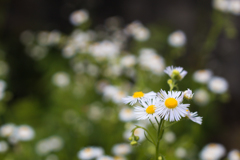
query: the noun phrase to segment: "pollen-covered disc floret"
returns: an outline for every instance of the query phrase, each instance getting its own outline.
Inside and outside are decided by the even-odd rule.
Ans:
[[[174,121],[178,121],[182,118],[180,117],[185,117],[187,114],[188,106],[189,108],[190,104],[182,104],[183,99],[183,95],[185,95],[180,91],[169,91],[167,94],[166,91],[161,90],[157,95],[159,98],[161,102],[160,105],[158,112],[158,114],[165,120]]]
[[[145,94],[141,91],[137,91],[139,92],[135,92],[132,96],[128,96],[128,97],[121,99],[124,101],[122,102],[126,104],[130,103],[130,105],[134,105],[135,103],[139,102],[143,99],[150,99],[156,96],[156,93],[154,92],[153,91]]]
[[[177,80],[181,80],[186,76],[187,72],[188,71],[183,70],[183,68],[181,67],[177,67],[169,66],[163,71],[170,76],[172,78]]]
[[[186,110],[188,114],[185,116],[188,118],[192,121],[201,125],[202,123],[202,117],[199,117],[197,112],[191,112],[188,110]]]
[[[135,107],[134,112],[136,115],[138,120],[141,120],[150,119],[157,116],[159,111],[159,105],[160,103],[159,98],[154,97],[156,98],[146,99],[142,99],[140,102],[140,104],[143,106],[139,106]]]

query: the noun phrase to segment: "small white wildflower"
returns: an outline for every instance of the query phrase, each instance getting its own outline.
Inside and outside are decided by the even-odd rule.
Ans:
[[[198,70],[194,72],[193,77],[193,78],[196,82],[205,84],[208,83],[211,78],[213,74],[211,70]]]
[[[186,41],[186,37],[184,32],[180,30],[176,31],[170,34],[168,38],[168,42],[171,46],[176,47],[180,47],[184,45],[185,45]]]
[[[159,111],[156,113],[159,115],[165,120],[174,121],[178,121],[182,118],[180,117],[185,117],[187,113],[187,111],[186,111],[190,105],[191,104],[182,104],[183,98],[183,93],[179,91],[173,91],[166,93],[166,91],[161,90],[159,94],[158,92],[158,97],[159,97],[161,102]]]
[[[6,124],[2,126],[1,125],[0,132],[0,136],[4,137],[8,137],[12,135],[14,132],[16,128],[17,127],[13,124],[9,123],[10,124]]]
[[[211,143],[211,144],[206,145],[202,150],[200,153],[200,159],[203,160],[216,160],[220,159],[224,156],[226,151],[224,146],[220,144],[215,143]]]
[[[178,80],[182,80],[186,75],[187,73],[188,72],[182,69],[184,68],[180,67],[177,67],[169,66],[163,71],[170,76],[170,77]]]
[[[185,91],[184,92],[184,98],[188,99],[192,99],[193,97],[193,95],[192,90],[188,89]]]
[[[231,150],[228,154],[228,159],[231,160],[240,160],[240,151],[235,149],[233,150]]]
[[[119,119],[124,122],[126,122],[131,121],[136,119],[136,115],[135,117],[133,109],[126,107],[124,109],[123,107],[119,113]]]
[[[195,103],[201,106],[207,105],[210,99],[210,95],[209,94],[206,90],[202,89],[199,89],[194,92],[194,96],[193,99]]]
[[[59,87],[63,87],[67,86],[70,82],[69,75],[65,72],[58,72],[54,74],[52,80],[55,85]]]
[[[31,127],[27,125],[22,125],[16,128],[16,132],[14,134],[16,135],[14,135],[18,140],[23,141],[27,141],[32,140],[35,136],[35,132],[32,127]]]
[[[88,12],[84,9],[80,9],[82,10],[78,10],[71,13],[70,17],[70,21],[74,26],[78,26],[87,21],[89,18]]]
[[[202,123],[202,117],[199,117],[197,113],[198,112],[193,112],[195,113],[188,111],[190,110],[187,110],[188,114],[185,116],[188,118],[192,121],[201,125]]]
[[[181,158],[181,159],[186,157],[187,153],[186,149],[181,147],[180,147],[176,149],[175,153],[176,157]]]
[[[78,152],[78,158],[81,159],[88,160],[102,156],[104,154],[104,150],[100,147],[88,147],[84,148]]]
[[[0,153],[3,153],[7,151],[8,149],[8,144],[4,141],[0,141]]]
[[[152,98],[156,96],[156,93],[154,92],[150,92],[145,94],[141,91],[137,91],[139,92],[133,92],[135,93],[131,96],[129,96],[127,97],[122,99],[123,103],[127,104],[130,103],[130,105],[134,105],[135,103],[140,102],[141,99],[148,99]]]
[[[176,134],[175,136],[174,132],[169,131],[163,134],[165,135],[163,137],[165,141],[169,143],[173,143],[176,139]]]
[[[117,144],[113,146],[112,151],[114,155],[119,156],[127,155],[127,154],[131,153],[131,149],[132,150],[130,145],[126,143],[120,143],[122,144]]]
[[[99,157],[95,160],[114,160],[114,158],[110,156],[105,156],[107,155]]]
[[[214,77],[209,81],[208,85],[209,89],[213,92],[219,94],[221,94],[227,91],[228,87],[228,82],[226,81],[227,80],[221,77]]]

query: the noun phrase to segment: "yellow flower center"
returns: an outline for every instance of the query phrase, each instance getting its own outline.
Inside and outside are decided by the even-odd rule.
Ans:
[[[155,105],[151,105],[147,107],[146,112],[146,113],[151,114],[155,113],[156,108]]]
[[[166,98],[165,105],[166,107],[170,109],[173,109],[177,107],[178,103],[178,101],[174,98],[168,98],[167,100]]]
[[[136,92],[133,94],[133,98],[140,98],[144,96],[144,93],[140,91],[141,92]]]

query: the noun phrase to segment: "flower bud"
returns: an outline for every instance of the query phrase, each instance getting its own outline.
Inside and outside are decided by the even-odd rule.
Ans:
[[[179,71],[175,69],[172,71],[172,73],[171,77],[176,80],[181,80],[182,78]]]
[[[189,99],[189,100],[192,99],[193,95],[192,90],[188,89],[189,90],[184,91],[184,98]]]
[[[130,143],[132,146],[135,146],[139,143],[137,141],[133,141]]]
[[[158,160],[163,160],[162,156],[160,156],[159,155]]]
[[[139,140],[139,136],[134,136],[134,138],[137,142]]]
[[[133,140],[133,136],[131,136],[128,138],[130,142],[131,141]]]

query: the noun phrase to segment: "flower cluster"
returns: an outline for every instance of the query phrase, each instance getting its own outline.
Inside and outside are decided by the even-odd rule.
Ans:
[[[126,104],[135,105],[138,101],[138,105],[136,106],[134,111],[137,116],[137,119],[140,120],[153,119],[159,116],[166,121],[179,121],[182,117],[186,117],[188,118],[194,122],[201,124],[202,122],[202,118],[197,116],[197,112],[193,113],[189,111],[189,108],[190,104],[184,104],[183,102],[184,98],[189,99],[193,97],[192,91],[189,88],[188,90],[184,92],[180,91],[168,91],[161,90],[157,93],[153,92],[146,93],[146,94],[140,91],[139,92],[135,92],[132,96],[129,96],[125,98],[123,98],[123,102]],[[184,71],[182,67],[176,67],[170,66],[172,67],[167,67],[165,71],[173,80],[181,80],[187,73],[188,72]]]

